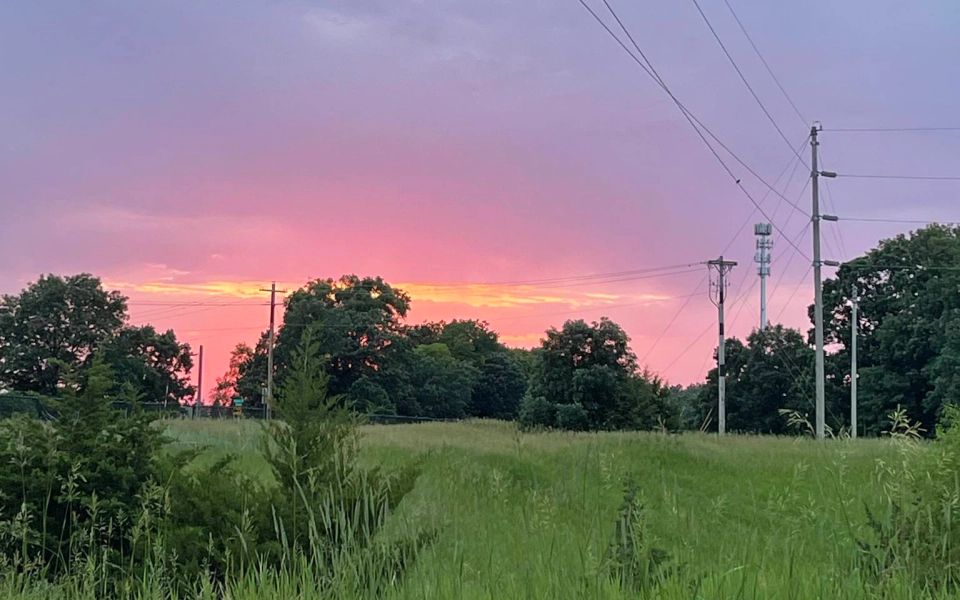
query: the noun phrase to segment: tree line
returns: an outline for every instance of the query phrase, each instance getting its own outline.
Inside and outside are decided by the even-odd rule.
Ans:
[[[572,320],[547,331],[539,347],[529,350],[506,347],[486,322],[471,319],[408,324],[411,297],[380,278],[351,276],[312,280],[286,298],[275,348],[275,382],[279,388],[290,372],[293,358],[308,330],[329,377],[330,392],[356,412],[439,418],[479,417],[518,420],[524,425],[581,430],[666,428],[716,430],[716,370],[710,370],[703,382],[686,387],[672,386],[639,365],[623,329],[606,317],[594,322]],[[864,255],[841,266],[824,285],[828,425],[836,431],[849,426],[851,299],[854,289],[859,296],[860,397],[859,408],[861,434],[877,435],[886,429],[889,414],[899,407],[930,433],[960,388],[960,228],[935,225],[881,242]],[[193,365],[190,346],[178,341],[174,332],[128,324],[127,301],[121,294],[104,290],[99,278],[85,274],[70,277],[45,275],[18,294],[0,298],[0,389],[55,396],[62,387],[63,373],[82,371],[99,359],[114,372],[115,394],[134,400],[184,402],[196,394],[188,379]],[[728,426],[733,431],[780,434],[791,432],[783,411],[813,415],[813,333],[774,325],[726,342]],[[213,401],[224,405],[241,396],[247,405],[261,405],[266,382],[268,335],[265,331],[254,347],[239,343],[233,351],[228,371],[218,379]]]

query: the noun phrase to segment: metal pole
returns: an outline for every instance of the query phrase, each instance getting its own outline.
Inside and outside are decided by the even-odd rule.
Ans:
[[[760,329],[762,330],[766,328],[767,324],[766,289],[766,273],[762,271],[760,277],[761,310],[760,323]],[[763,270],[764,266],[761,266],[761,270]]]
[[[271,286],[270,315],[269,345],[268,352],[267,392],[267,401],[265,410],[269,419],[273,403],[273,387],[274,365],[275,327],[275,308],[276,284],[274,281]]]
[[[850,408],[851,414],[851,438],[856,439],[857,437],[858,420],[857,415],[857,381],[858,377],[857,368],[858,361],[857,354],[858,316],[858,304],[859,298],[857,292],[856,286],[854,286],[852,300],[851,327],[851,375],[850,400],[851,404]]]
[[[725,382],[726,382],[725,361],[724,299],[725,278],[723,266],[719,267],[718,315],[719,333],[718,356],[718,431],[719,435],[725,435],[726,429]]]
[[[203,345],[199,345],[198,375],[198,381],[194,407],[194,414],[195,418],[200,418],[200,407],[202,406],[203,386]]]
[[[819,440],[825,437],[825,399],[823,321],[820,233],[820,217],[818,179],[819,175],[818,166],[818,143],[817,139],[818,129],[815,124],[811,129],[811,145],[812,211],[811,215],[813,236],[813,261],[815,302],[814,311],[815,330],[816,364],[815,382],[816,386],[816,436]]]
[[[726,294],[726,273],[738,264],[733,261],[724,261],[722,254],[718,260],[707,261],[708,268],[716,267],[718,272],[717,298],[715,303],[718,308],[718,349],[717,353],[718,365],[718,435],[724,435],[726,431],[726,420],[725,385],[726,381],[725,354],[724,306]]]

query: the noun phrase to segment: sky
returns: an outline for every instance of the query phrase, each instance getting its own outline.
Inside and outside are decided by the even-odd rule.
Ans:
[[[743,187],[737,186],[667,95],[616,44],[577,0],[353,0],[349,2],[237,0],[48,1],[0,3],[0,293],[15,293],[44,273],[92,273],[130,298],[130,322],[174,329],[180,339],[205,350],[204,395],[208,395],[237,341],[254,342],[269,322],[269,282],[291,291],[315,278],[376,274],[412,294],[409,322],[459,318],[486,319],[508,345],[529,347],[565,319],[610,317],[624,327],[641,362],[674,384],[702,380],[716,344],[716,310],[708,298],[705,261],[721,254],[738,262],[730,277],[727,332],[741,338],[760,323],[752,223],[765,220],[745,194],[754,197],[775,224],[769,319],[807,330],[811,292],[809,219],[810,195],[807,167],[798,164],[794,149],[809,161],[808,133],[814,120],[821,122],[821,168],[842,174],[824,186],[824,211],[850,218],[960,221],[956,181],[859,179],[843,174],[959,175],[960,132],[838,132],[830,128],[956,127],[960,72],[960,4],[946,0],[815,0],[799,3],[728,0],[800,114],[794,112],[722,0],[699,0],[700,7],[789,145],[757,104],[692,2],[609,1],[675,96],[777,194],[721,149],[721,156]],[[844,221],[824,224],[824,259],[847,260],[916,224]],[[602,0],[585,0],[614,29]],[[572,280],[579,276],[624,272],[631,275]]]

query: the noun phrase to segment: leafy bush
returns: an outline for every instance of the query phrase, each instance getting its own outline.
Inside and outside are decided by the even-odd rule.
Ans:
[[[531,429],[541,427],[551,428],[557,426],[557,406],[551,403],[541,396],[533,396],[528,393],[521,402],[519,418],[520,426],[526,429]]]
[[[281,558],[304,557],[317,567],[313,572],[322,574],[327,579],[311,582],[322,589],[333,584],[350,565],[364,564],[368,566],[358,584],[367,587],[400,576],[417,551],[432,535],[422,534],[390,543],[380,537],[390,514],[413,488],[420,471],[415,465],[389,475],[378,468],[362,469],[358,461],[358,433],[355,418],[339,397],[326,394],[329,378],[317,356],[318,346],[308,334],[291,361],[291,369],[281,389],[276,411],[284,420],[268,422],[261,446],[277,482],[270,498],[273,525],[279,536]]]
[[[558,426],[562,429],[573,431],[587,431],[590,427],[590,421],[589,416],[583,406],[578,403],[562,405],[556,406],[556,421]]]
[[[158,455],[164,443],[160,431],[152,426],[147,416],[141,413],[126,415],[111,409],[112,398],[106,394],[114,385],[110,369],[96,361],[82,379],[67,385],[57,403],[60,419],[47,423],[21,414],[0,423],[0,437],[7,442],[0,447],[0,513],[3,549],[9,553],[14,542],[18,560],[44,565],[54,573],[67,570],[78,554],[98,550],[112,559],[132,552],[129,538],[123,534],[133,527],[142,512],[142,498],[146,488],[156,479]]]
[[[233,456],[202,467],[196,463],[204,448],[175,453],[164,451],[166,440],[144,414],[115,411],[109,391],[115,384],[109,369],[96,360],[81,382],[67,386],[58,402],[59,420],[46,422],[20,414],[0,424],[0,564],[53,577],[87,573],[96,578],[97,594],[127,597],[143,583],[175,595],[190,595],[198,586],[223,585],[232,576],[268,572],[292,574],[302,587],[324,591],[350,589],[374,595],[399,578],[433,534],[421,533],[388,541],[382,533],[391,514],[413,487],[420,471],[414,466],[392,473],[359,467],[357,424],[339,397],[327,395],[328,377],[308,335],[281,389],[276,410],[287,422],[270,421],[265,427],[261,446],[275,478],[275,485],[262,486],[232,468]]]

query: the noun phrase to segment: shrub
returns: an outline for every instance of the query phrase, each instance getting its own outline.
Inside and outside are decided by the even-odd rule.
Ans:
[[[556,416],[557,426],[563,429],[573,431],[585,431],[590,429],[590,421],[588,413],[582,405],[578,403],[559,405],[556,408]]]
[[[164,442],[160,431],[152,426],[148,417],[138,411],[127,415],[111,409],[113,399],[106,392],[115,385],[110,369],[97,360],[83,378],[68,383],[56,403],[60,419],[45,423],[21,414],[0,423],[0,437],[6,441],[0,448],[0,517],[3,521],[5,550],[9,550],[11,524],[20,520],[19,559],[47,566],[53,573],[66,571],[79,554],[96,550],[114,558],[131,553],[129,539],[123,534],[133,526],[141,512],[143,494],[157,473],[157,458]]]
[[[521,402],[519,421],[521,428],[530,429],[541,427],[546,427],[548,428],[557,426],[557,406],[551,403],[541,396],[532,396],[528,393]]]
[[[613,537],[607,549],[606,560],[611,576],[618,581],[623,589],[639,592],[656,586],[672,573],[671,558],[668,552],[651,544],[646,527],[644,508],[637,494],[636,486],[631,482],[627,482]]]
[[[280,391],[276,412],[284,422],[274,421],[267,423],[261,447],[277,482],[271,497],[272,519],[280,544],[280,558],[306,557],[316,568],[313,573],[323,574],[324,580],[311,582],[324,590],[348,572],[356,572],[353,566],[363,563],[362,577],[353,583],[367,588],[380,586],[383,581],[396,579],[431,535],[420,533],[415,536],[388,543],[380,534],[386,525],[390,514],[413,488],[419,473],[418,467],[408,467],[396,473],[385,473],[378,468],[362,469],[358,461],[358,433],[356,419],[339,397],[327,395],[328,376],[317,358],[318,347],[308,334],[293,358],[291,368]]]

